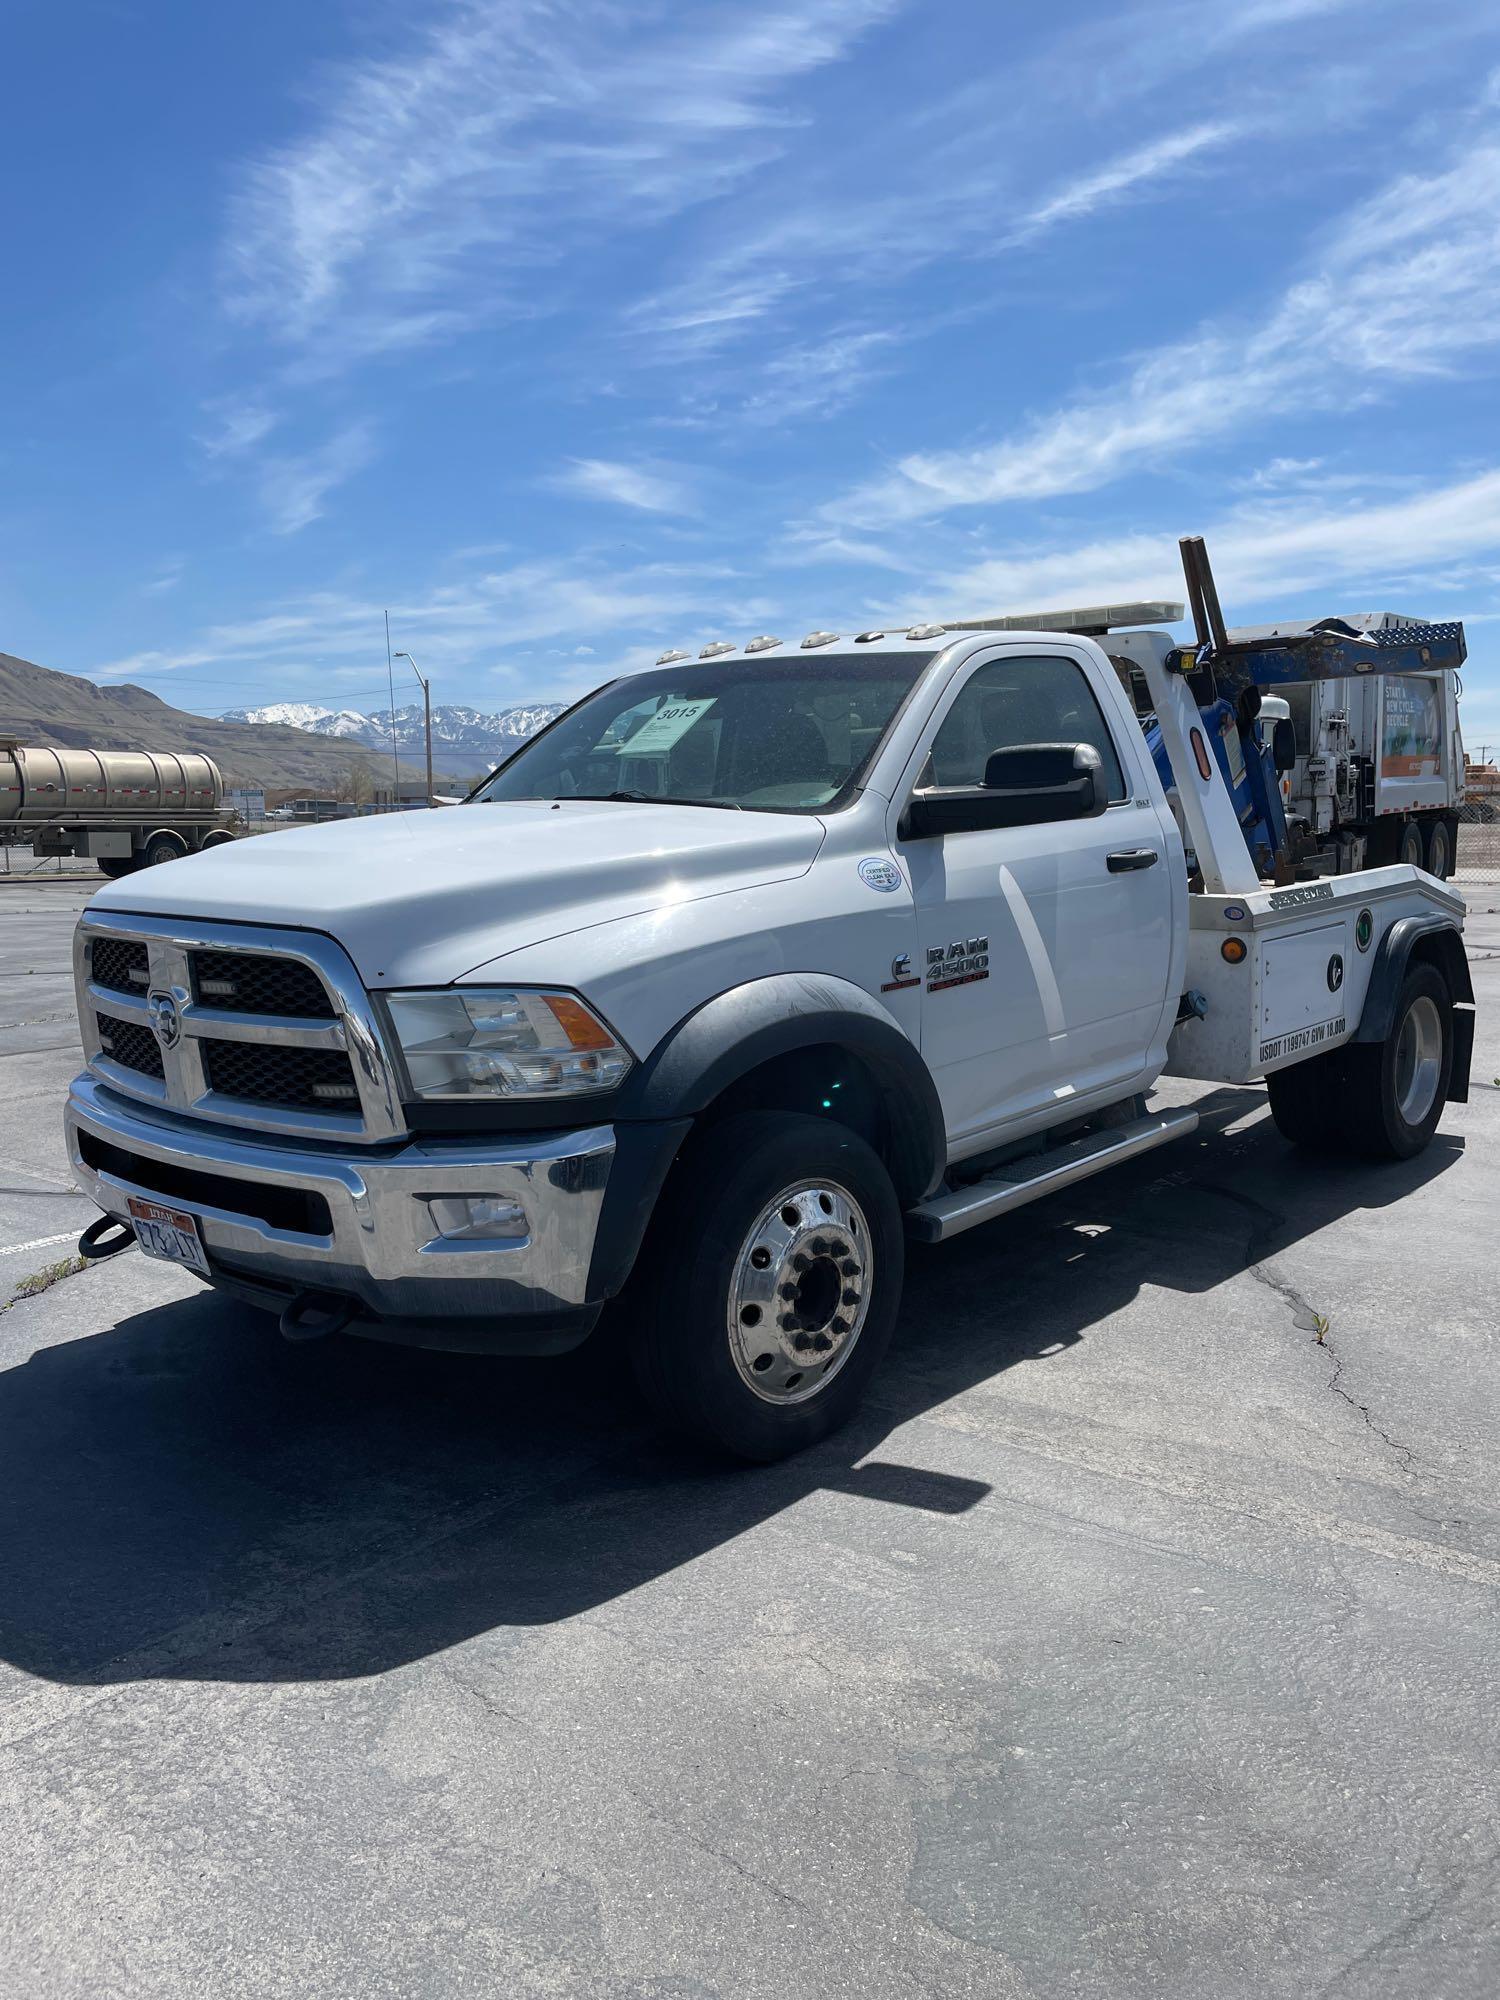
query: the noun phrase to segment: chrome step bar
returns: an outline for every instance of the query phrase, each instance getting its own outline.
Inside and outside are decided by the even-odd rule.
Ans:
[[[1185,1109],[1155,1113],[1088,1135],[1041,1154],[1010,1162],[968,1187],[934,1196],[907,1212],[907,1232],[917,1240],[934,1244],[1177,1138],[1192,1133],[1200,1123],[1197,1111]]]

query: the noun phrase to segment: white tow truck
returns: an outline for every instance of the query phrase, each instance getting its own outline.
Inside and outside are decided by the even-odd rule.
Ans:
[[[221,850],[104,890],[81,918],[75,964],[87,1064],[67,1103],[67,1141],[77,1179],[103,1211],[80,1247],[104,1255],[132,1242],[278,1314],[291,1339],[337,1332],[491,1352],[556,1352],[581,1341],[613,1300],[651,1405],[669,1422],[743,1458],[772,1459],[810,1443],[848,1415],[880,1361],[898,1316],[905,1236],[936,1242],[1194,1130],[1196,1112],[1150,1105],[1162,1073],[1239,1084],[1266,1079],[1277,1124],[1292,1141],[1401,1159],[1427,1145],[1446,1101],[1465,1098],[1474,1022],[1458,895],[1407,863],[1282,885],[1262,880],[1205,725],[1204,678],[1248,686],[1258,655],[1133,624],[1128,611],[1071,613],[1030,631],[948,627],[713,643],[601,688],[521,747],[460,810],[323,826]],[[1370,672],[1443,662],[1460,628],[1414,627],[1368,651]],[[1128,688],[1142,681],[1176,781],[1170,809]],[[1295,681],[1297,646],[1279,641],[1271,678]],[[1311,674],[1340,667],[1321,639],[1304,651]]]

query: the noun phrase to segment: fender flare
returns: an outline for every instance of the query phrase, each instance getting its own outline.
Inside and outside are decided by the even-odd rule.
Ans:
[[[727,990],[700,1006],[666,1035],[622,1090],[618,1117],[630,1120],[679,1120],[700,1114],[724,1091],[764,1063],[798,1050],[831,1043],[859,1057],[873,1073],[889,1125],[889,1166],[903,1207],[922,1200],[937,1186],[946,1167],[946,1127],[936,1088],[920,1053],[883,1008],[859,986],[834,976],[806,972],[769,975]]]
[[[1433,912],[1398,918],[1379,940],[1358,1028],[1352,1039],[1359,1043],[1383,1043],[1393,1027],[1397,1000],[1412,959],[1421,946],[1420,957],[1436,964],[1446,980],[1454,1005],[1453,1017],[1454,1060],[1448,1095],[1449,1102],[1467,1102],[1474,1033],[1474,995],[1471,975],[1460,931],[1453,918]]]

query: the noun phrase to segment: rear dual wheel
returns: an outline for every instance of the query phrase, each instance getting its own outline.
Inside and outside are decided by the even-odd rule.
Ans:
[[[815,1443],[850,1416],[891,1339],[900,1298],[904,1248],[900,1210],[889,1175],[873,1149],[851,1130],[807,1116],[761,1112],[735,1115],[701,1133],[678,1165],[656,1218],[639,1289],[632,1355],[638,1380],[651,1410],[671,1427],[731,1456],[764,1463]]]
[[[1432,965],[1420,963],[1410,966],[1400,989],[1389,1032],[1380,1043],[1349,1043],[1335,1051],[1272,1074],[1268,1079],[1272,1116],[1284,1137],[1309,1150],[1356,1152],[1372,1158],[1411,1159],[1425,1149],[1436,1129],[1448,1091],[1453,1059],[1452,1004],[1446,981]]]

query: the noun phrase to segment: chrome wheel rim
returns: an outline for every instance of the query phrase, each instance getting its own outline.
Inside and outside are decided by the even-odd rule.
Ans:
[[[1395,1064],[1395,1099],[1406,1124],[1420,1126],[1435,1102],[1440,1078],[1443,1043],[1442,1019],[1436,1002],[1425,994],[1414,1001],[1402,1020],[1397,1042]]]
[[[869,1230],[863,1211],[850,1193],[834,1182],[792,1184],[767,1203],[742,1241],[732,1270],[726,1328],[736,1372],[759,1399],[778,1405],[800,1404],[819,1394],[847,1363],[867,1319],[872,1275]]]

